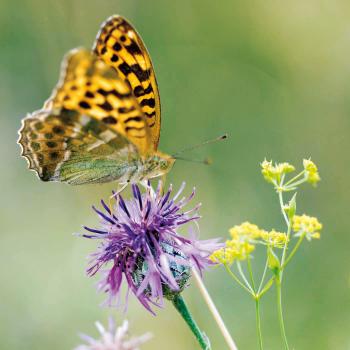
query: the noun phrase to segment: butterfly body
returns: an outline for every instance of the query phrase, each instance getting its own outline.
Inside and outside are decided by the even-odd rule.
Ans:
[[[22,148],[22,155],[27,159],[30,169],[34,170],[42,181],[58,181],[76,185],[116,181],[121,184],[138,182],[167,174],[174,162],[173,158],[157,150],[160,131],[160,100],[152,64],[147,51],[140,37],[130,23],[120,16],[111,16],[102,26],[92,51],[79,48],[70,51],[63,60],[60,79],[50,98],[46,101],[43,108],[27,116],[22,122],[19,141]]]

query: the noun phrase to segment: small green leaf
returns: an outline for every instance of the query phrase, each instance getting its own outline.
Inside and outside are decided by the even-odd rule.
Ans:
[[[288,210],[287,213],[290,220],[293,218],[296,212],[296,197],[297,193],[295,193],[289,202],[288,206]]]
[[[280,268],[280,262],[278,256],[276,255],[271,247],[269,247],[268,246],[267,251],[268,266],[274,273],[276,275]]]

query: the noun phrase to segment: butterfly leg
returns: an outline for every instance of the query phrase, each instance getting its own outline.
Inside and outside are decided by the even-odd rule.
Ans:
[[[117,202],[117,208],[119,204],[119,194],[127,187],[129,183],[127,182],[123,184],[119,184],[118,182],[118,190],[111,195],[109,199],[109,207],[111,212],[113,212],[113,204],[112,202],[115,198]]]

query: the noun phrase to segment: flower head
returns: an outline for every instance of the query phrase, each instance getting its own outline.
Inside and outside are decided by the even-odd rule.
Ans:
[[[265,159],[261,164],[261,171],[266,181],[276,184],[276,182],[279,183],[282,175],[286,174],[295,170],[294,166],[286,162],[282,163],[277,163],[273,166],[272,161],[268,161]]]
[[[149,332],[139,337],[129,338],[128,329],[128,321],[125,320],[121,327],[116,327],[114,320],[110,317],[108,330],[105,329],[101,323],[97,322],[95,323],[98,330],[101,336],[101,338],[97,340],[85,334],[81,334],[80,336],[87,344],[76,347],[75,350],[139,350],[139,346],[149,340],[152,336]]]
[[[226,241],[225,247],[221,248],[214,252],[211,256],[212,261],[223,264],[231,265],[236,260],[245,260],[255,249],[256,244],[262,244],[271,247],[282,248],[288,239],[287,234],[273,230],[269,232],[259,228],[257,225],[248,222],[244,222],[240,225],[236,225],[229,230],[231,236],[230,240]]]
[[[320,232],[319,232],[322,228],[323,227],[316,217],[311,217],[304,214],[301,216],[297,216],[296,214],[293,218],[293,231],[295,232],[295,236],[300,236],[304,234],[305,234],[307,239],[309,240],[314,239],[319,239],[320,237]]]
[[[304,170],[306,171],[307,177],[307,181],[312,184],[315,185],[321,180],[320,176],[318,172],[318,169],[314,162],[313,162],[309,159],[304,159],[303,162]]]
[[[97,252],[92,255],[91,265],[88,270],[89,275],[95,275],[102,267],[107,267],[103,272],[103,277],[99,284],[99,288],[109,294],[108,304],[112,305],[119,301],[122,281],[124,277],[128,287],[137,297],[142,304],[151,312],[150,303],[161,306],[164,296],[170,299],[177,293],[181,292],[186,286],[191,274],[191,267],[194,266],[200,271],[213,263],[209,258],[212,252],[221,246],[216,239],[204,241],[199,241],[194,237],[186,238],[177,233],[180,227],[191,222],[195,222],[199,219],[198,212],[199,205],[187,211],[182,210],[194,196],[194,192],[188,197],[177,200],[184,188],[184,184],[173,198],[171,198],[172,187],[162,196],[161,191],[161,185],[155,192],[151,187],[142,195],[137,185],[132,185],[133,198],[126,201],[118,194],[117,204],[112,212],[102,199],[103,211],[93,208],[101,220],[101,227],[97,229],[85,227],[89,234],[83,234],[84,237],[102,240]]]
[[[281,248],[285,245],[288,240],[288,237],[286,233],[276,231],[273,229],[269,232],[262,230],[261,231],[261,235],[260,237],[265,244],[271,247]]]

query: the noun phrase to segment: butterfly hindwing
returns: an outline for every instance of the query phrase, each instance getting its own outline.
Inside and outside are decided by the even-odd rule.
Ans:
[[[135,146],[124,137],[110,129],[105,125],[88,116],[74,111],[63,109],[51,111],[40,110],[25,118],[21,129],[19,142],[22,147],[22,155],[26,157],[30,168],[36,171],[39,177],[44,181],[59,181],[73,184],[100,183],[115,180],[122,180],[130,170],[130,160],[138,154]]]
[[[146,117],[152,143],[149,146],[149,152],[157,150],[159,141],[161,121],[160,104],[160,99],[155,74],[151,60],[146,48],[141,38],[133,26],[123,17],[116,15],[111,17],[104,22],[97,36],[93,50],[102,60],[115,69],[122,78],[129,82],[134,95],[137,99],[142,111]]]
[[[146,154],[151,142],[150,138],[149,129],[146,119],[136,99],[132,93],[130,85],[118,76],[117,72],[107,65],[94,54],[84,49],[75,49],[68,53],[63,61],[60,80],[50,99],[45,103],[45,108],[62,108],[76,111],[89,116],[104,124],[116,132],[126,137],[137,146],[141,154]]]

